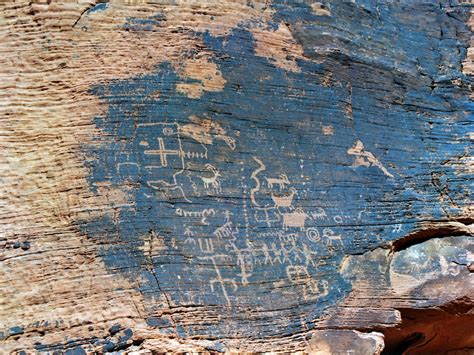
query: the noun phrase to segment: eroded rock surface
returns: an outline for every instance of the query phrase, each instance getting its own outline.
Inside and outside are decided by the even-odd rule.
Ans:
[[[460,351],[474,346],[472,337],[459,329],[473,322],[472,169],[473,110],[472,91],[471,7],[460,1],[280,1],[269,2],[193,1],[153,4],[127,4],[83,2],[63,4],[39,2],[1,4],[1,57],[0,194],[1,272],[0,348],[5,352],[176,351],[216,352],[235,351],[306,351],[316,353],[380,354],[386,337],[387,352]],[[456,336],[440,337],[440,329],[452,329]]]

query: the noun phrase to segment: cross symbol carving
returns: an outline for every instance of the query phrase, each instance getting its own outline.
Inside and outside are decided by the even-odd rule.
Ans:
[[[164,167],[168,166],[167,156],[170,155],[180,155],[180,151],[176,150],[167,150],[165,147],[164,140],[162,137],[158,137],[160,138],[157,138],[159,145],[159,149],[157,150],[145,150],[144,153],[148,155],[159,155],[160,157],[161,166]]]

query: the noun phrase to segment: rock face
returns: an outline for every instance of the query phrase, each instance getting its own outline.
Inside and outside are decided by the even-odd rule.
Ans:
[[[64,4],[37,1],[27,4],[0,4],[1,48],[0,202],[1,282],[0,336],[2,353],[55,352],[63,353],[180,351],[201,352],[303,351],[319,354],[338,353],[369,354],[404,353],[462,352],[474,348],[472,303],[473,277],[472,141],[474,137],[472,90],[471,6],[462,0],[377,1],[181,1],[152,4],[95,3],[91,1]]]

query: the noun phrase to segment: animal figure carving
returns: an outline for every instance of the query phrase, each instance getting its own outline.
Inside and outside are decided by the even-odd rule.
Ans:
[[[276,195],[273,193],[271,193],[271,197],[275,204],[275,207],[291,207],[293,199],[296,194],[296,189],[292,188],[290,188],[290,194],[288,195],[284,195],[280,196]]]
[[[218,179],[221,175],[217,169],[212,165],[210,164],[206,164],[206,169],[213,173],[213,177],[200,177],[203,182],[204,186],[206,189],[210,187],[214,188],[216,192],[220,192],[221,188],[220,183]]]
[[[302,230],[304,229],[306,218],[311,217],[300,208],[298,208],[293,212],[287,213],[283,213],[283,228],[286,230],[292,227],[296,228],[300,228]]]
[[[323,231],[323,238],[327,239],[328,247],[333,248],[336,246],[334,245],[338,243],[337,242],[342,246],[344,246],[344,244],[342,241],[342,236],[338,234],[335,234],[333,230],[329,228],[325,228]]]
[[[285,188],[285,185],[289,185],[290,183],[288,178],[287,175],[283,174],[281,174],[280,173],[279,178],[269,178],[265,177],[265,179],[267,182],[267,184],[270,189],[273,188],[273,185],[278,185],[280,189],[280,190]]]
[[[317,211],[316,212],[312,212],[311,215],[314,220],[322,220],[327,218],[327,215],[324,209],[320,207],[317,207]]]

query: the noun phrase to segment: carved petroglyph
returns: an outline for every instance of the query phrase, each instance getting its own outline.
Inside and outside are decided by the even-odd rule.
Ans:
[[[347,154],[356,156],[355,162],[353,164],[354,168],[355,167],[361,166],[366,167],[374,166],[378,168],[387,176],[391,178],[394,177],[371,152],[365,150],[364,144],[358,139],[353,146],[347,150]]]
[[[296,189],[292,188],[290,188],[290,193],[287,195],[282,195],[278,196],[273,193],[272,191],[271,196],[276,208],[282,207],[280,208],[287,207],[291,207],[294,197],[297,194]]]
[[[392,230],[392,233],[398,233],[402,231],[402,224],[396,224]]]
[[[313,242],[319,242],[321,239],[320,234],[317,228],[311,227],[307,229],[306,230],[306,235],[308,239],[309,240]]]
[[[254,188],[250,189],[250,199],[253,206],[257,207],[261,207],[256,201],[255,197],[255,193],[259,191],[260,191],[261,184],[259,178],[257,177],[259,173],[266,170],[266,166],[265,165],[261,160],[256,157],[252,157],[259,165],[259,166],[256,170],[255,169],[251,175],[251,178],[255,181],[256,185]]]
[[[215,210],[211,208],[209,209],[204,209],[200,211],[187,211],[180,208],[175,209],[175,213],[179,216],[183,217],[200,218],[200,220],[201,224],[205,225],[209,225],[209,223],[207,220],[208,217],[214,217],[216,214]]]
[[[194,232],[192,231],[190,227],[187,226],[185,229],[184,234],[185,236],[190,237],[194,236]]]
[[[363,213],[364,214],[368,213],[367,212],[367,210],[361,210],[363,211],[359,211],[357,219],[360,220],[362,220]]]
[[[286,234],[282,233],[278,236],[279,241],[283,243],[288,243],[295,244],[299,236],[295,233],[290,233]]]
[[[227,222],[218,228],[213,232],[213,235],[217,237],[218,240],[224,239],[228,239],[232,241],[236,239],[238,234],[238,228],[233,225],[232,221],[227,221]]]
[[[212,173],[212,177],[200,177],[203,183],[205,188],[207,189],[211,187],[216,191],[214,192],[218,193],[222,190],[221,189],[220,183],[218,178],[222,176],[221,175],[217,169],[212,165],[210,164],[206,164],[206,169]]]
[[[141,136],[148,137],[152,134],[148,133],[153,131],[153,137],[142,141],[140,145],[146,147],[143,153],[146,157],[147,165],[143,166],[147,173],[146,182],[148,186],[163,194],[165,198],[171,198],[180,197],[184,199],[188,202],[192,202],[186,196],[183,187],[177,183],[177,176],[185,170],[184,156],[178,131],[178,124],[174,123],[150,123],[148,124],[138,124],[137,131],[142,132]],[[173,174],[171,174],[171,179],[167,179],[161,172],[162,168],[169,168],[173,169]],[[163,179],[158,179],[150,178],[158,175]],[[158,129],[152,130],[153,126]]]
[[[299,204],[304,193],[308,199],[308,189],[292,187],[292,178],[284,173],[269,173],[270,169],[259,157],[253,157],[255,167],[250,171],[251,185],[246,185],[246,163],[242,162],[241,173],[242,201],[241,209],[242,215],[237,217],[239,222],[245,225],[240,229],[233,220],[235,213],[229,206],[213,205],[214,208],[194,209],[181,205],[175,209],[175,214],[187,219],[185,226],[177,227],[178,235],[183,235],[185,252],[195,254],[195,260],[200,260],[198,271],[212,266],[215,276],[209,281],[211,291],[224,300],[230,306],[240,287],[249,287],[257,267],[275,267],[287,273],[287,284],[295,286],[287,289],[298,293],[300,297],[306,300],[313,300],[329,294],[329,284],[326,280],[315,281],[309,271],[324,265],[329,252],[344,246],[342,237],[336,229],[326,228],[332,222],[337,225],[343,224],[343,216],[339,214],[331,215],[322,207],[308,207],[302,208]],[[223,192],[220,179],[225,172],[217,164],[215,159],[211,163],[207,161],[208,155],[205,145],[210,145],[221,139],[233,150],[234,145],[224,138],[225,132],[217,125],[208,120],[193,118],[190,124],[182,127],[176,124],[163,125],[163,135],[155,138],[155,144],[143,145],[146,155],[156,160],[155,165],[161,168],[185,167],[187,187],[181,180],[176,186],[191,189],[198,196],[202,196],[210,190],[217,194]],[[186,154],[183,149],[193,145],[200,145],[204,148],[203,153]],[[177,132],[198,142],[194,143],[184,140],[183,147],[177,146],[179,142],[170,140],[180,138]],[[262,229],[255,231],[249,218],[257,222]],[[318,227],[318,222],[328,223]]]
[[[311,217],[300,209],[293,210],[293,203],[297,194],[297,190],[293,187],[288,186],[292,183],[286,174],[279,174],[279,177],[272,177],[264,176],[265,186],[262,190],[262,183],[259,174],[266,170],[266,165],[257,157],[252,158],[260,165],[252,172],[251,177],[255,182],[255,187],[250,190],[250,198],[254,213],[254,217],[257,222],[263,222],[269,227],[274,227],[274,224],[282,220],[284,229],[295,227],[304,228],[304,219]],[[263,205],[256,200],[256,194],[260,192],[268,198],[270,196],[272,203],[267,203]],[[277,188],[278,192],[271,190]]]
[[[183,155],[188,159],[208,159],[208,152],[207,148],[203,145],[201,143],[203,150],[202,152],[196,151],[190,151],[182,152]],[[188,168],[188,164],[189,164],[188,162],[187,166]]]
[[[140,166],[136,163],[132,162],[120,162],[122,163],[117,163],[116,167],[118,175],[123,177],[128,176],[136,176],[140,170]]]
[[[269,188],[272,189],[273,187],[273,185],[277,185],[280,189],[281,190],[285,188],[285,186],[290,184],[287,175],[281,173],[279,178],[269,178],[265,177],[265,179]]]
[[[286,231],[289,228],[300,228],[302,231],[304,228],[306,219],[310,217],[309,215],[300,208],[297,208],[295,211],[287,213],[282,213],[283,219],[283,227]]]
[[[210,256],[202,256],[198,257],[199,260],[206,261],[211,261],[216,274],[216,278],[210,280],[211,292],[215,292],[214,285],[217,282],[221,287],[224,297],[226,300],[229,307],[231,306],[231,302],[227,291],[226,284],[230,284],[233,288],[234,292],[238,290],[238,286],[236,282],[233,278],[225,278],[223,277],[219,268],[216,262],[216,258],[226,259],[228,257],[225,255],[214,255]]]
[[[159,168],[168,166],[168,156],[176,156],[173,167],[179,167],[180,170],[184,170],[183,149],[182,151],[181,140],[178,131],[178,124],[174,123],[148,123],[146,124],[139,124],[137,128],[138,130],[143,131],[149,130],[153,127],[161,128],[162,135],[158,136],[154,139],[142,141],[140,145],[150,148],[144,150],[144,155],[155,156],[159,157],[159,163],[154,159],[151,161],[152,165],[147,165],[147,168]],[[160,129],[152,132],[160,133]]]
[[[214,253],[214,247],[212,239],[206,238],[200,238],[198,239],[198,243],[201,252],[206,254],[210,254]]]
[[[284,238],[284,232],[280,230],[271,230],[273,231],[266,232],[262,232],[258,233],[259,238],[260,237],[267,238],[277,237],[280,238]]]
[[[247,189],[244,183],[241,184],[243,192],[242,207],[244,220],[245,226],[245,237],[248,241],[249,237],[249,232],[250,226],[249,217],[248,204]]]
[[[325,210],[323,208],[319,207],[317,207],[315,212],[311,212],[311,217],[315,220],[325,220],[323,219],[329,218],[328,217]]]
[[[227,223],[231,221],[231,217],[233,214],[231,211],[227,210],[225,210],[224,213],[225,218]]]
[[[335,234],[335,233],[332,229],[328,228],[324,228],[323,230],[322,237],[328,242],[328,246],[332,248],[334,248],[338,242],[340,246],[344,246],[344,244],[342,241],[342,236],[338,234]]]
[[[213,143],[213,139],[221,140],[225,142],[233,151],[236,146],[236,142],[234,138],[228,136],[226,131],[221,127],[219,123],[215,122],[210,119],[203,119],[193,115],[188,118],[192,123],[180,127],[180,132],[183,136],[187,136],[203,144],[212,145]]]
[[[186,244],[191,244],[196,245],[197,243],[195,239],[193,238],[195,234],[194,233],[188,225],[185,229],[184,234],[186,238],[184,242]]]
[[[240,273],[236,275],[241,278],[241,282],[243,286],[247,286],[249,283],[248,278],[252,275],[253,267],[253,263],[250,259],[245,249],[242,252],[232,241],[227,245],[226,249],[232,251],[236,254],[237,258],[237,264],[240,268]]]
[[[144,151],[145,155],[158,155],[160,158],[161,167],[167,167],[168,165],[167,155],[175,155],[179,156],[181,151],[179,150],[174,150],[166,149],[165,146],[164,140],[161,136],[156,139],[158,140],[159,148],[155,150],[146,150]]]
[[[208,160],[209,154],[205,144],[213,144],[214,139],[223,140],[231,149],[235,149],[235,140],[227,135],[226,131],[218,124],[209,119],[202,119],[192,116],[190,119],[192,123],[182,126],[175,122],[146,123],[137,125],[137,136],[142,137],[138,145],[143,148],[144,160],[147,164],[143,167],[147,173],[145,177],[146,184],[168,199],[182,198],[187,202],[193,202],[185,195],[190,186],[197,197],[202,196],[205,191],[198,187],[197,182],[201,181],[205,190],[211,189],[217,194],[222,191],[220,181],[221,173],[217,167],[209,163],[204,165],[205,169],[213,175],[196,176],[196,172],[202,171],[203,160]],[[196,149],[191,147],[196,143],[183,142],[182,137],[188,137],[198,142],[200,148]],[[177,179],[177,175],[185,173],[190,183],[187,185]],[[122,172],[127,166],[117,166],[118,172]],[[136,169],[138,174],[140,168],[138,164]]]
[[[241,274],[249,276],[253,271],[254,266],[261,265],[286,265],[303,264],[307,266],[319,266],[316,260],[317,252],[312,248],[304,243],[299,242],[298,234],[290,233],[292,234],[280,234],[280,242],[272,242],[258,241],[256,242],[246,241],[246,247],[242,248],[237,247],[235,241],[228,242],[225,248],[228,253],[235,254],[237,259],[237,263],[241,268],[245,267],[245,270],[241,270]],[[245,265],[240,265],[244,261]]]
[[[303,290],[303,299],[308,300],[323,297],[328,295],[329,289],[329,284],[326,280],[322,280],[318,282],[312,278],[306,266],[302,265],[289,265],[286,269],[288,279],[293,285],[297,285],[302,286]]]
[[[169,184],[165,181],[161,180],[155,181],[147,181],[147,185],[162,194],[165,199],[173,200],[172,199],[181,197],[187,202],[191,203],[192,201],[187,198],[183,188],[177,184]]]
[[[258,207],[254,208],[255,212],[254,213],[254,217],[257,222],[262,222],[267,224],[267,227],[272,227],[273,223],[279,222],[281,219],[281,217],[277,210],[276,211],[274,207],[265,207],[259,208]]]

